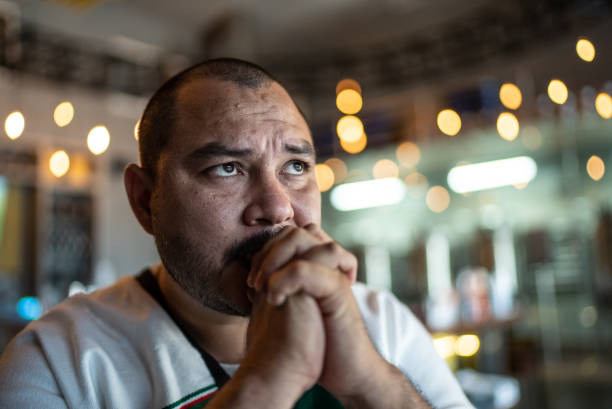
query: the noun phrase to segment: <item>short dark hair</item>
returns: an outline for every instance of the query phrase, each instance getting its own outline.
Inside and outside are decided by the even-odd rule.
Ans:
[[[149,101],[140,120],[138,131],[140,161],[141,165],[155,179],[157,165],[161,152],[168,144],[178,118],[179,113],[176,108],[177,93],[184,86],[194,80],[206,78],[213,78],[234,83],[241,87],[256,89],[274,82],[278,82],[273,76],[260,66],[246,61],[232,58],[219,58],[205,61],[186,69],[167,80],[154,94]]]

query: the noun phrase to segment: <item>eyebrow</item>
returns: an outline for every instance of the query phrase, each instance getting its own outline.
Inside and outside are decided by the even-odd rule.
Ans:
[[[188,160],[199,160],[222,156],[237,157],[245,157],[253,153],[253,149],[237,149],[231,148],[219,142],[211,142],[191,152],[188,156]],[[300,155],[315,156],[315,151],[313,146],[309,142],[305,141],[301,144],[285,144],[284,147],[285,152]]]

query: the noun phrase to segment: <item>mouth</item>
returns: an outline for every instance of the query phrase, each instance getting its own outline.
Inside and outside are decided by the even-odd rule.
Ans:
[[[236,262],[248,271],[250,270],[253,256],[258,253],[269,240],[277,234],[282,229],[268,229],[257,233],[235,244],[228,252],[226,259],[228,264]]]

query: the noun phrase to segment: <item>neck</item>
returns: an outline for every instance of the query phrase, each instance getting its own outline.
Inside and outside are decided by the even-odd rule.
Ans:
[[[173,315],[195,340],[201,348],[214,357],[218,362],[227,363],[239,363],[246,351],[246,336],[249,319],[245,317],[233,316],[215,311],[202,305],[183,290],[170,275],[161,263],[152,268],[153,273],[156,278],[161,291]]]

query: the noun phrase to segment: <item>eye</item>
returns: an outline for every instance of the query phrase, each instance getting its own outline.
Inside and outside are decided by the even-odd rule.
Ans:
[[[218,165],[216,165],[208,170],[217,176],[224,177],[234,176],[238,174],[238,168],[235,162],[230,162]]]
[[[292,161],[287,164],[286,170],[287,172],[288,173],[292,175],[303,175],[306,171],[309,165],[302,161]]]

